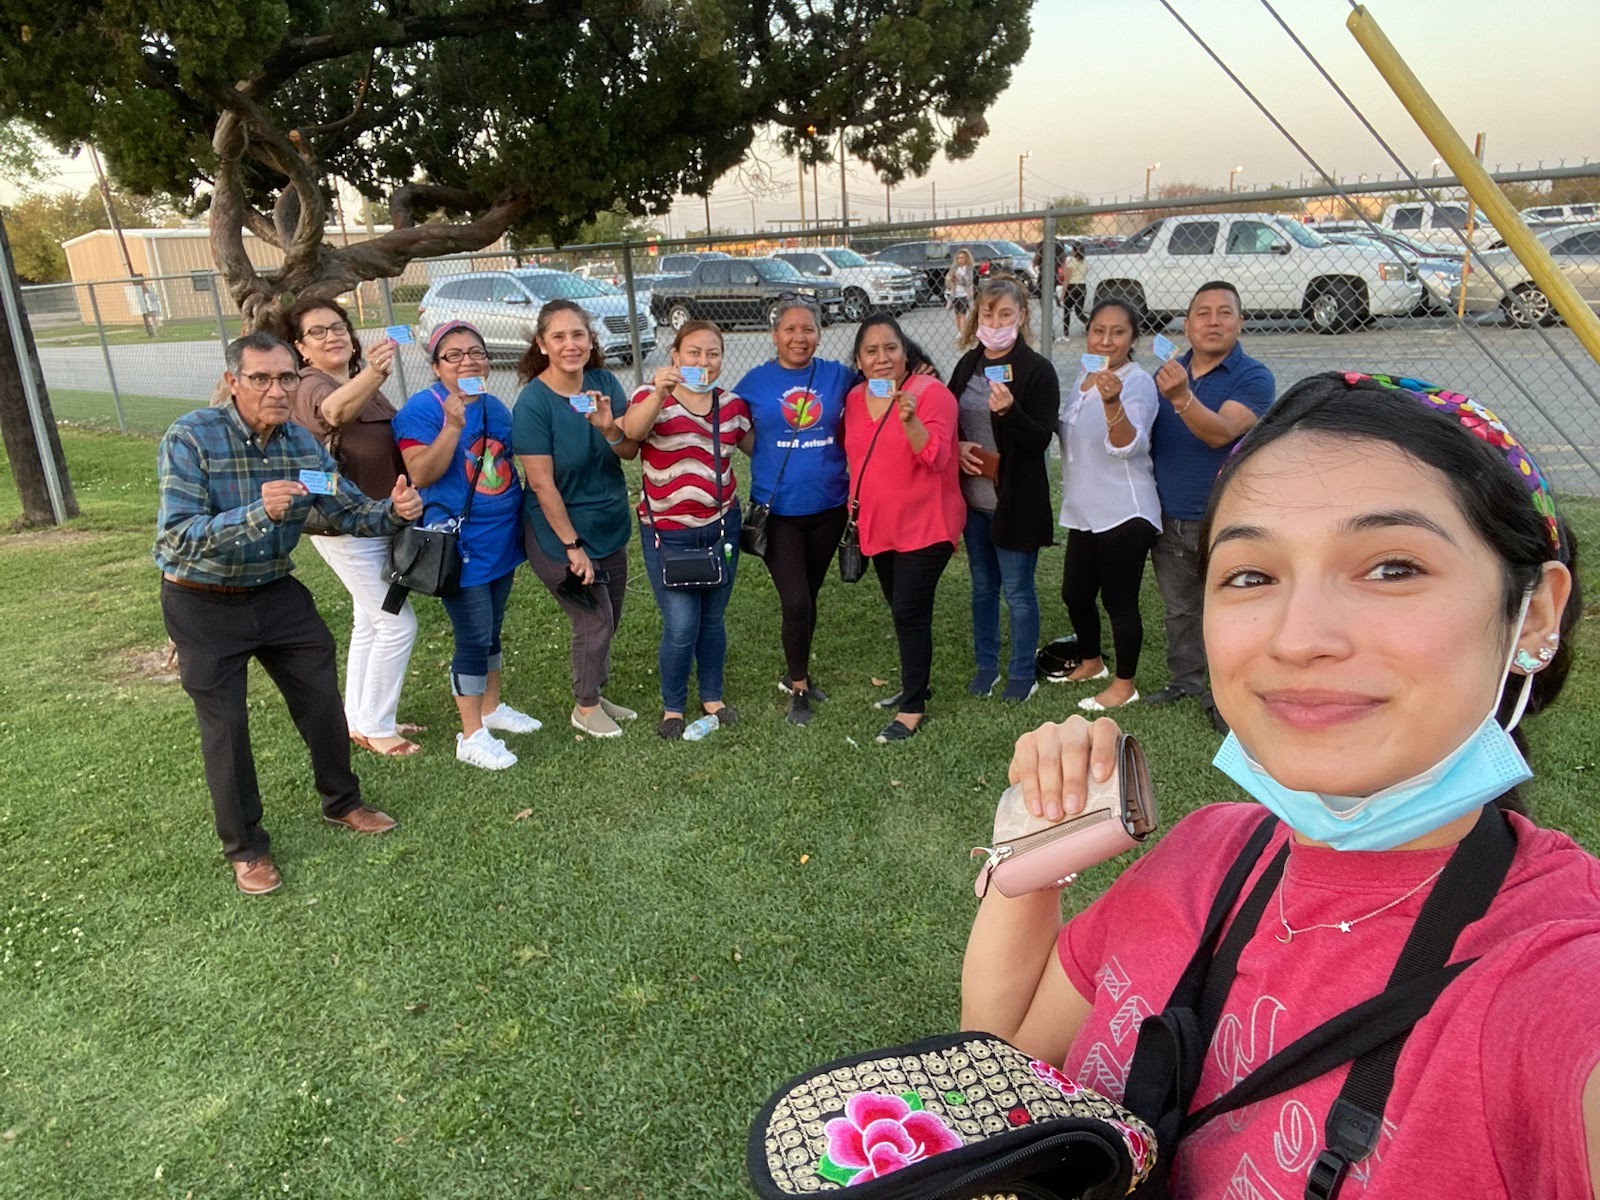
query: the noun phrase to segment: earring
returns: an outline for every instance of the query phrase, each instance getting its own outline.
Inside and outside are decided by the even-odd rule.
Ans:
[[[1545,640],[1553,646],[1558,646],[1560,641],[1560,637],[1559,633],[1552,633],[1547,635]]]
[[[1530,675],[1541,669],[1543,662],[1524,649],[1519,648],[1513,658],[1514,665],[1523,672]]]
[[[1556,652],[1554,648],[1547,646],[1541,648],[1537,653],[1538,659],[1543,663],[1549,663],[1554,657]]]

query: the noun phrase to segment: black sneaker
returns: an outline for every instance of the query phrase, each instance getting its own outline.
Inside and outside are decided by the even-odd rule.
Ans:
[[[658,735],[667,740],[681,740],[687,724],[682,716],[676,717],[664,717],[657,726]]]
[[[828,694],[813,682],[808,680],[807,690],[812,701],[819,703],[825,703],[829,699]],[[784,694],[795,695],[796,691],[792,683],[791,677],[786,673],[780,679],[778,686]]]
[[[1157,706],[1169,704],[1184,700],[1197,698],[1199,693],[1183,689],[1174,685],[1169,686],[1142,698],[1144,703]]]
[[[883,728],[874,739],[880,745],[901,742],[913,738],[921,728],[921,723],[914,727],[908,726],[895,719]]]
[[[986,698],[991,695],[1000,678],[998,670],[990,668],[978,668],[967,687],[968,694]]]
[[[809,691],[797,691],[792,694],[786,717],[787,721],[791,724],[799,726],[804,726],[810,723],[813,715]]]

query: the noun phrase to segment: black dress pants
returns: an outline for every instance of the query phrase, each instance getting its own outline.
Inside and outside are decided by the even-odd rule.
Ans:
[[[291,716],[311,755],[315,783],[325,816],[339,817],[360,803],[359,781],[351,769],[348,730],[338,684],[334,641],[306,588],[291,576],[239,595],[199,592],[164,579],[160,596],[166,629],[176,645],[181,681],[196,708],[206,780],[225,857],[246,862],[268,852],[269,836],[261,826],[262,804],[249,738],[246,697],[248,660],[257,658],[284,697]]]
[[[899,648],[901,667],[900,712],[912,715],[923,714],[928,693],[933,651],[932,628],[936,587],[953,554],[954,544],[946,542],[912,551],[887,551],[874,555],[871,560],[884,595],[890,605]]]

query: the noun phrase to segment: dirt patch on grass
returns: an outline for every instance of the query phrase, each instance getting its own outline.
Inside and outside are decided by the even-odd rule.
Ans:
[[[124,681],[140,680],[160,684],[170,684],[179,682],[179,672],[174,648],[169,644],[153,649],[132,648],[119,651],[113,656],[115,667],[112,673],[118,679]]]
[[[105,536],[101,531],[64,528],[52,526],[44,527],[26,525],[19,519],[0,528],[0,549],[26,547],[30,548],[41,547],[67,546],[96,540]]]

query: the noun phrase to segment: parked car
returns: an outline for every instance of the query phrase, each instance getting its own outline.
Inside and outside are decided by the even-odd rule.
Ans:
[[[1561,225],[1600,220],[1600,204],[1594,203],[1534,206],[1522,209],[1519,214],[1527,225],[1535,227],[1543,225]]]
[[[1447,251],[1464,249],[1463,236],[1467,224],[1468,210],[1466,203],[1423,201],[1392,203],[1385,208],[1380,224]],[[1500,239],[1500,234],[1483,217],[1480,212],[1473,217],[1472,243],[1479,248],[1487,248]]]
[[[1423,284],[1418,304],[1412,315],[1419,316],[1453,307],[1461,270],[1461,262],[1442,253],[1436,248],[1422,246],[1392,232],[1367,233],[1330,231],[1319,225],[1317,232],[1336,244],[1367,246],[1392,254],[1407,266],[1409,279]]]
[[[540,308],[551,299],[571,299],[591,315],[602,350],[608,357],[631,363],[633,351],[626,296],[615,290],[566,272],[533,268],[513,270],[471,273],[440,280],[430,286],[419,304],[417,323],[420,337],[425,340],[438,325],[450,320],[466,320],[481,330],[491,357],[517,357],[528,347]],[[641,353],[647,353],[655,347],[655,331],[646,311],[640,310],[636,319]]]
[[[842,317],[842,286],[831,281],[801,274],[790,263],[771,258],[719,258],[700,261],[689,275],[663,281],[653,289],[652,310],[656,322],[677,329],[692,319],[709,319],[725,326],[740,324],[774,325],[779,303],[785,296],[799,295],[817,303],[824,324]]]
[[[1363,246],[1335,245],[1297,221],[1278,214],[1240,212],[1166,217],[1150,223],[1111,253],[1086,257],[1084,282],[1092,305],[1115,295],[1132,305],[1144,328],[1155,331],[1185,312],[1197,284],[1214,278],[1234,283],[1248,316],[1304,316],[1319,333],[1334,334],[1362,327],[1375,317],[1408,314],[1420,300],[1420,285],[1392,253]]]
[[[899,243],[885,248],[874,256],[875,261],[902,266],[917,272],[920,278],[919,303],[943,302],[945,292],[945,279],[958,249],[968,250],[980,275],[996,268],[1013,271],[1022,275],[1035,285],[1032,269],[1032,256],[1018,247],[1013,251],[989,242],[965,241],[936,241],[930,240]]]
[[[1479,260],[1469,264],[1465,278],[1466,310],[1472,313],[1502,309],[1510,323],[1521,328],[1555,323],[1559,318],[1551,302],[1510,249],[1484,251]],[[1592,310],[1600,311],[1600,225],[1588,223],[1538,230],[1535,235]],[[1498,283],[1487,268],[1492,268]]]
[[[842,314],[845,321],[859,321],[871,311],[888,311],[897,316],[915,306],[919,277],[911,270],[891,264],[872,262],[848,247],[822,247],[814,250],[783,250],[774,252],[772,257],[786,262],[805,275],[830,279],[842,287]]]
[[[731,255],[721,251],[706,251],[702,252],[684,252],[660,255],[657,264],[657,273],[664,275],[688,275],[699,262],[709,259],[729,259]]]

